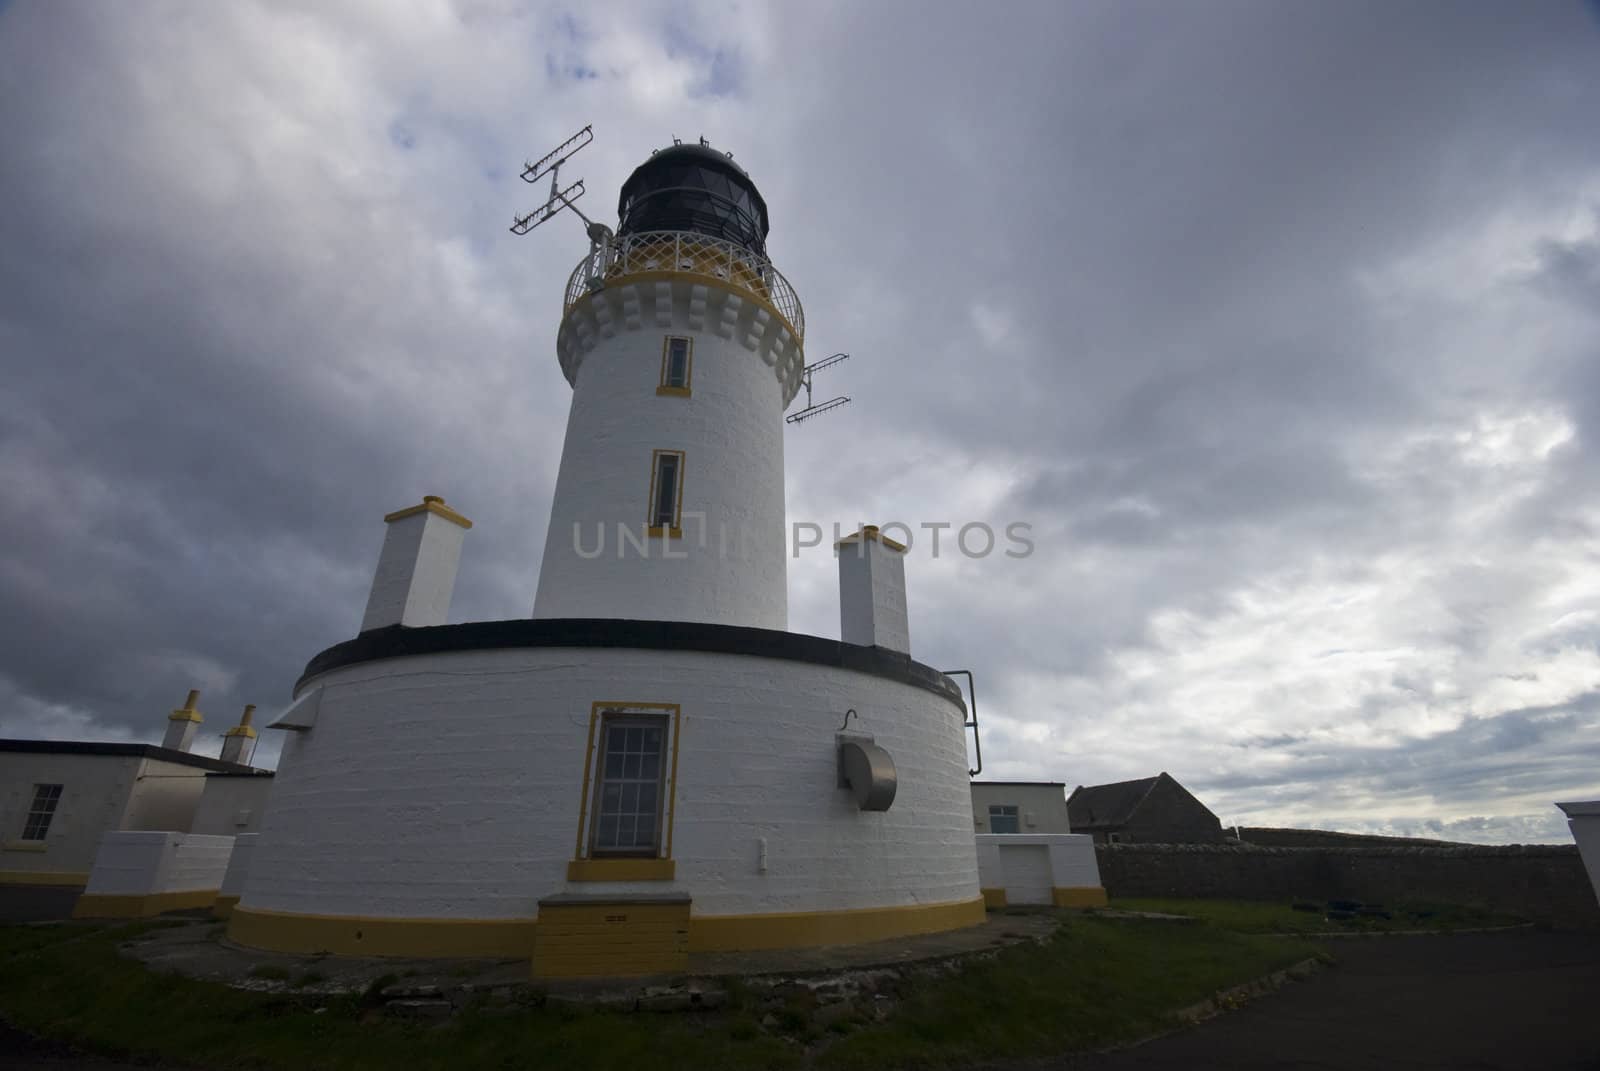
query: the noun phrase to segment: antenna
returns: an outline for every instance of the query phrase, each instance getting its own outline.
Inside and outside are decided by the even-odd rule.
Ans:
[[[839,352],[815,363],[804,367],[802,371],[802,383],[805,388],[807,397],[806,407],[786,417],[786,423],[794,424],[837,408],[849,403],[851,399],[847,396],[840,396],[824,402],[813,404],[812,397],[812,379],[815,372],[826,369],[849,359],[850,354]]]
[[[592,242],[597,245],[602,241],[596,231],[597,226],[609,237],[609,228],[596,224],[573,204],[585,191],[582,178],[563,189],[559,186],[559,172],[562,165],[594,139],[591,125],[587,125],[536,162],[526,162],[520,177],[530,184],[538,181],[546,175],[550,175],[550,191],[546,204],[524,215],[515,216],[510,231],[518,235],[524,235],[555,216],[564,208],[570,209],[584,221]]]

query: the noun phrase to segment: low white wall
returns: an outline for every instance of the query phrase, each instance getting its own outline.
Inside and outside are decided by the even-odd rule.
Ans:
[[[85,891],[87,895],[143,896],[163,893],[211,890],[220,888],[236,838],[155,831],[111,831],[103,835]]]
[[[1577,844],[1593,889],[1600,899],[1600,800],[1557,804],[1569,817],[1569,827]]]
[[[1081,834],[980,834],[975,836],[980,882],[984,889],[1006,889],[1008,904],[1048,904],[1053,902],[1049,888],[1041,896],[1036,885],[1018,880],[1019,873],[1041,868],[1048,873],[1051,888],[1098,888],[1101,884],[1092,837]]]
[[[260,834],[240,834],[234,838],[234,845],[219,891],[219,897],[237,897],[241,896],[254,854],[254,850]]]

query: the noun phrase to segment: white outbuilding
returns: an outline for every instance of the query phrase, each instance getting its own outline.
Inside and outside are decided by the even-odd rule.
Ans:
[[[272,796],[229,926],[232,941],[278,951],[420,956],[529,955],[536,976],[629,975],[681,969],[690,951],[766,949],[856,942],[970,926],[983,919],[967,760],[967,705],[955,680],[911,657],[902,546],[869,526],[839,543],[842,641],[787,631],[783,415],[801,385],[805,323],[798,296],[766,256],[767,207],[749,175],[727,155],[702,144],[663,148],[638,167],[621,189],[618,232],[592,225],[594,247],[569,279],[555,348],[573,396],[533,613],[524,619],[447,624],[451,588],[470,521],[435,495],[391,515],[360,635],[314,656],[273,728],[287,734]]]
[[[120,742],[4,739],[0,745],[0,883],[83,888],[88,885],[106,835],[151,832],[232,834],[252,831],[260,820],[272,782],[272,772],[249,767],[250,748],[232,741],[254,742],[248,707],[239,725],[224,736],[224,760],[190,752],[202,716],[196,706],[199,692],[190,692],[187,702],[170,714],[163,746]],[[138,897],[138,902],[104,901],[99,907],[114,914],[152,914],[176,907],[211,906],[211,899],[196,892],[182,899]]]

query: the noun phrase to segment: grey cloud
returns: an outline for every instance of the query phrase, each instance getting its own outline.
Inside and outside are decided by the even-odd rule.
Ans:
[[[474,519],[456,599],[457,619],[520,616],[530,608],[569,394],[552,355],[562,287],[583,249],[575,226],[513,241],[503,227],[540,194],[516,180],[517,162],[592,120],[601,135],[579,168],[601,219],[627,170],[667,136],[706,134],[750,168],[773,209],[772,255],[806,300],[811,354],[854,353],[826,384],[854,405],[788,433],[788,504],[797,520],[1030,520],[1038,546],[1032,558],[908,563],[918,657],[978,671],[991,764],[1011,774],[1083,782],[1169,770],[1234,813],[1311,815],[1348,823],[1473,823],[1474,836],[1539,828],[1523,798],[1578,787],[1595,683],[1579,580],[1593,536],[1600,338],[1592,307],[1596,244],[1567,225],[1593,209],[1596,23],[1579,7],[1227,3],[1194,10],[1153,3],[1019,7],[1003,21],[918,4],[821,8],[458,9],[424,42],[403,15],[305,8],[298,38],[280,35],[275,7],[183,8],[109,12],[86,4],[12,5],[0,15],[0,133],[8,146],[0,213],[0,531],[1,685],[5,731],[152,735],[192,679],[207,679],[208,730],[245,702],[280,703],[307,657],[355,630],[386,511],[438,492]],[[1477,417],[1527,414],[1574,429],[1560,449],[1502,456]],[[831,561],[791,563],[792,621],[822,632],[836,619]],[[1519,698],[1473,713],[1472,698],[1518,683],[1574,697],[1536,714]],[[1353,666],[1334,688],[1298,646],[1310,632]],[[1453,718],[1459,729],[1413,738],[1394,711]],[[1363,748],[1325,744],[1351,722],[1379,736]]]

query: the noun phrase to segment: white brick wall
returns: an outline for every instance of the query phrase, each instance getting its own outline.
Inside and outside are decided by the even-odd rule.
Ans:
[[[219,890],[219,896],[241,896],[260,834],[248,833],[234,837],[234,845]]]
[[[205,777],[203,789],[191,828],[194,833],[232,836],[259,831],[273,784],[273,777],[211,774]]]
[[[1578,847],[1592,886],[1600,897],[1600,800],[1557,804],[1568,816],[1570,830]]]
[[[691,329],[686,286],[674,289],[670,327],[647,315],[630,328],[620,317],[610,338],[599,338],[578,369],[533,616],[687,620],[781,629],[787,624],[786,551],[783,452],[783,386],[761,354],[744,346],[739,331],[724,339],[709,325]],[[648,560],[630,545],[619,560],[617,524],[622,523],[640,538],[647,519],[652,457],[655,449],[684,451],[682,539],[646,539]],[[690,397],[658,396],[663,340],[670,334],[694,338]],[[604,551],[595,558],[581,557],[574,544],[574,523],[585,553],[595,550],[598,524],[604,528]]]
[[[361,631],[401,624],[411,628],[446,624],[466,530],[455,522],[425,510],[388,522],[361,627]]]
[[[804,663],[728,655],[638,650],[515,649],[388,660],[334,671],[316,681],[326,688],[315,729],[289,735],[241,905],[292,912],[410,917],[495,918],[532,916],[539,898],[567,890],[564,871],[574,852],[590,710],[593,701],[679,703],[682,715],[674,840],[677,881],[638,886],[689,892],[696,915],[828,910],[967,900],[978,895],[962,717],[956,706],[924,690],[868,675]],[[891,811],[863,814],[836,784],[835,734],[847,707],[859,711],[850,729],[870,734],[895,758],[900,786]],[[768,840],[768,869],[757,870],[759,838]]]

